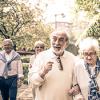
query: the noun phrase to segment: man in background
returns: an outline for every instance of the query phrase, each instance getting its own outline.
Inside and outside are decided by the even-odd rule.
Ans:
[[[2,98],[4,100],[10,100],[8,99],[12,100],[16,100],[17,92],[17,86],[18,84],[17,85],[18,80],[20,83],[20,79],[24,78],[23,77],[23,71],[21,59],[20,55],[13,49],[13,43],[11,39],[4,39],[3,43],[3,47],[4,51],[3,49],[0,53],[0,87]]]

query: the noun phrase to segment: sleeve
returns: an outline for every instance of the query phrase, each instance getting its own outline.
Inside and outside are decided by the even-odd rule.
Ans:
[[[74,58],[74,62],[73,67],[74,65],[73,70],[73,82],[72,86],[74,86],[78,84],[77,77],[77,63],[79,60],[79,58],[75,56]]]
[[[74,62],[76,62],[74,67],[73,76],[73,89],[75,87],[76,90],[74,90],[78,93],[75,93],[74,98],[74,100],[78,100],[83,99],[83,96],[80,89],[77,79],[77,73],[78,71],[77,70],[78,66],[77,61],[80,59],[78,59]]]
[[[18,71],[17,69],[18,73],[17,71],[18,75],[18,78],[24,77],[23,72],[23,68],[21,59],[20,61],[19,59],[17,65],[18,63]]]
[[[30,58],[30,62],[29,62],[32,66],[32,62],[33,63],[35,59],[35,55],[32,55]]]
[[[28,76],[29,80],[28,78],[29,82],[29,83],[33,84],[33,87],[38,87],[42,85],[44,83],[45,79],[41,78],[39,74],[39,73],[41,70],[43,66],[43,59],[42,55],[38,55],[34,61],[34,64],[33,62],[31,70],[29,70],[29,76],[28,74],[29,78]],[[41,59],[42,59],[42,60],[41,61]]]

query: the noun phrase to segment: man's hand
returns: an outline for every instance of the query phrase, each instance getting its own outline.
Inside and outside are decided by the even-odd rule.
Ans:
[[[76,100],[86,100],[83,98],[79,98]]]
[[[78,84],[77,84],[71,88],[68,92],[69,95],[74,96],[75,96],[75,100],[85,100],[82,94],[81,95],[81,91],[80,88]]]
[[[23,79],[25,78],[22,77],[18,79],[17,81],[17,85],[18,89],[23,83]]]
[[[85,100],[83,96],[81,95],[83,94],[79,94],[73,99],[76,100]]]
[[[76,85],[74,86],[70,89],[68,93],[70,95],[74,95],[72,96],[79,94],[81,92],[79,87],[80,86]]]
[[[42,69],[39,74],[43,79],[44,77],[52,68],[52,64],[54,63],[50,61],[48,62],[47,63]]]

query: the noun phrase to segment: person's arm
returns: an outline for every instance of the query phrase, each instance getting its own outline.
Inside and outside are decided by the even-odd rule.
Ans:
[[[35,87],[40,86],[45,82],[45,75],[52,69],[52,65],[54,63],[50,61],[46,61],[45,56],[43,59],[43,55],[39,54],[36,58],[29,73],[29,82],[33,84]]]
[[[23,69],[22,62],[21,60],[18,60],[17,65],[18,69],[17,70],[18,78],[23,78],[24,77],[23,73]]]
[[[74,98],[74,100],[84,100],[84,98],[81,92],[81,90],[77,80],[77,68],[78,68],[76,63],[77,61],[78,60],[80,59],[78,59],[75,61],[75,64],[73,72],[73,85],[71,89],[69,91],[69,95],[72,95]]]
[[[33,63],[35,59],[35,55],[32,55],[30,58],[29,65],[29,69],[32,68],[32,63]]]
[[[81,93],[80,88],[78,84],[76,84],[73,86],[72,87],[69,91],[69,93],[68,91],[69,95],[73,95],[74,96],[80,93],[80,91]]]
[[[69,95],[73,96],[74,98],[74,100],[85,100],[81,93],[81,92],[80,88],[78,84],[74,85],[69,91]]]
[[[29,78],[28,76],[29,80],[29,84],[30,82],[33,86],[34,84],[34,88],[35,87],[41,86],[45,79],[43,79],[39,74],[41,69],[40,66],[42,65],[40,65],[38,60],[37,59],[33,62],[35,63],[33,64],[31,69],[30,69],[28,74]]]
[[[18,88],[22,85],[24,77],[23,72],[22,60],[21,62],[20,58],[17,62],[17,71],[18,77],[17,84]]]

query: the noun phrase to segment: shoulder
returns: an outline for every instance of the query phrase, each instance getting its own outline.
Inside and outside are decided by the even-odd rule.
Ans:
[[[4,57],[5,53],[4,49],[3,51],[0,51],[0,58],[3,57]]]
[[[80,69],[83,68],[81,69],[85,68],[84,61],[83,59],[78,59],[75,63],[75,67],[76,69]]]
[[[80,58],[79,58],[77,63],[76,61],[77,66],[79,64],[84,65],[84,60]]]
[[[67,51],[65,51],[64,57],[68,63],[73,64],[71,65],[75,66],[75,62],[76,63],[78,59],[77,56],[76,56],[73,54]]]
[[[16,57],[18,60],[21,60],[21,57],[19,53],[14,50],[11,51],[12,55],[12,56]]]
[[[46,56],[47,56],[51,53],[50,50],[50,49],[46,50],[45,50],[39,53],[37,56],[38,57],[43,56],[41,57]]]
[[[36,59],[36,55],[31,55],[30,58],[30,63],[34,61]]]
[[[68,57],[66,58],[76,59],[77,57],[75,55],[68,51],[64,51],[64,56]]]
[[[35,61],[42,62],[44,62],[48,60],[48,59],[52,59],[54,57],[52,52],[49,48],[48,50],[43,51],[39,53],[36,57]]]
[[[21,55],[15,51],[14,51],[17,56],[20,57],[21,57]]]
[[[0,54],[4,54],[5,52],[3,49],[1,52],[0,50]]]

